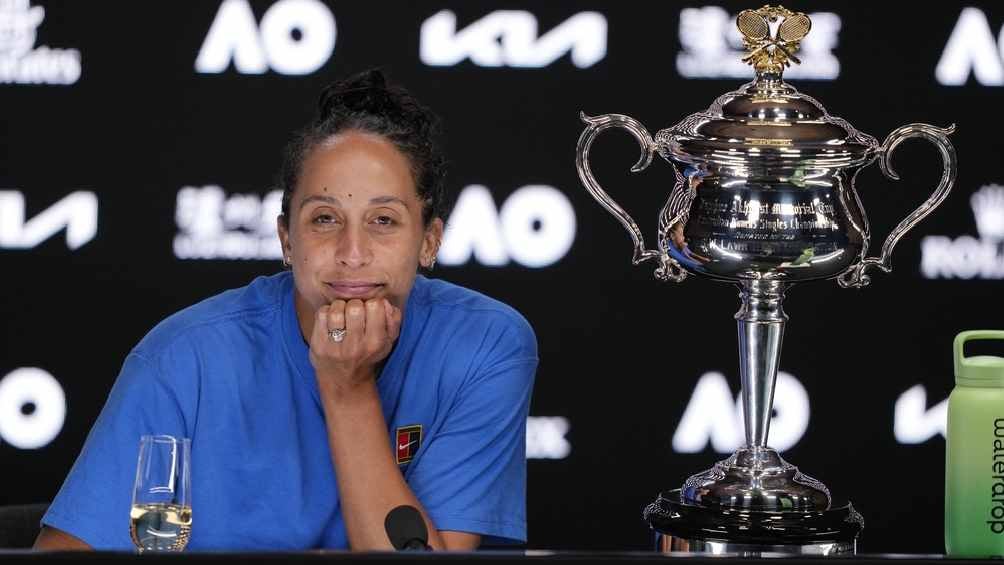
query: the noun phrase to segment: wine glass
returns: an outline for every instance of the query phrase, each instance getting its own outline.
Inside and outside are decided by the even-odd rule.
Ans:
[[[192,522],[190,476],[190,439],[164,435],[143,435],[141,439],[130,516],[130,532],[132,540],[139,552],[152,551],[183,551],[189,540]]]

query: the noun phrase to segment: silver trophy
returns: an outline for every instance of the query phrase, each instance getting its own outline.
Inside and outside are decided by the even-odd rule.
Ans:
[[[742,11],[736,20],[748,52],[744,59],[755,68],[755,80],[718,98],[707,110],[689,116],[652,137],[641,123],[620,113],[582,118],[587,125],[578,142],[576,164],[581,180],[592,196],[622,223],[634,241],[633,264],[655,259],[657,279],[681,283],[689,273],[738,285],[741,306],[737,313],[741,383],[746,445],[710,469],[686,479],[681,488],[663,493],[645,509],[645,519],[656,533],[657,549],[665,551],[723,552],[758,555],[772,552],[823,555],[853,553],[864,522],[848,501],[835,501],[824,484],[802,473],[767,445],[775,382],[787,314],[781,309],[787,288],[797,282],[836,278],[841,287],[863,287],[869,283],[868,270],[891,271],[891,252],[899,239],[947,197],[956,177],[956,152],[947,138],[955,129],[916,123],[897,128],[880,144],[782,80],[783,69],[798,60],[794,54],[812,26],[808,16],[776,6]],[[598,184],[588,164],[589,150],[597,134],[609,128],[626,128],[640,144],[642,155],[631,171],[645,170],[656,152],[673,166],[677,182],[658,216],[657,249],[647,249],[639,225]],[[868,256],[872,233],[854,183],[857,173],[876,160],[887,177],[898,180],[890,158],[899,144],[910,137],[928,140],[938,148],[943,160],[943,174],[932,195],[898,225],[884,241],[879,256]]]

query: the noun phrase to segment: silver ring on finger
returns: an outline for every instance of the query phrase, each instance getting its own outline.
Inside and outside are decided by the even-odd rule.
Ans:
[[[332,341],[337,343],[343,341],[347,332],[346,328],[337,328],[335,329],[331,329],[328,333],[329,337]]]

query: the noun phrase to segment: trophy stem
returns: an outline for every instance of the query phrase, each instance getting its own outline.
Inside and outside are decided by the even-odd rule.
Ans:
[[[784,293],[789,285],[781,280],[744,280],[739,284],[742,306],[735,316],[738,326],[743,411],[747,448],[766,448],[772,411],[773,397],[785,325],[787,317],[782,308]]]
[[[795,511],[822,511],[830,508],[831,498],[828,489],[820,482],[802,473],[767,445],[775,384],[787,315],[782,310],[783,294],[792,283],[774,279],[740,280],[739,285],[742,306],[735,316],[738,324],[743,411],[747,444],[727,459],[716,463],[712,468],[688,478],[680,491],[680,499],[685,503],[711,508],[724,507],[731,509],[778,512]]]

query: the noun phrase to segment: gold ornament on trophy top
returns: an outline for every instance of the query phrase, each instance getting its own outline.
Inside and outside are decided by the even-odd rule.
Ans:
[[[749,52],[742,60],[752,65],[758,74],[780,74],[793,62],[797,64],[802,62],[793,54],[800,48],[800,42],[811,30],[811,20],[806,14],[791,11],[781,6],[766,5],[757,10],[744,10],[738,15],[736,24],[742,36],[745,47]]]

